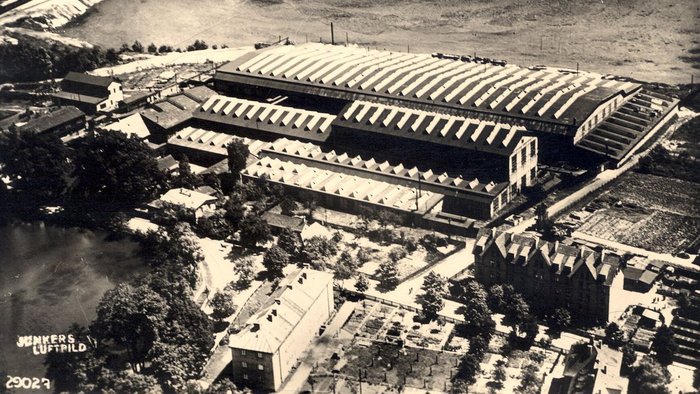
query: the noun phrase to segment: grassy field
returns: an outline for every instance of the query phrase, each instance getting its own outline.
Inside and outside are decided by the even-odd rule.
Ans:
[[[597,211],[586,220],[579,231],[606,239],[658,252],[675,252],[687,249],[700,237],[700,206],[698,196],[700,196],[700,184],[670,178],[631,172],[622,177],[618,185],[598,198],[596,202],[605,208]]]
[[[293,0],[281,1],[203,0],[195,2],[184,0],[104,0],[78,23],[63,29],[65,35],[112,47],[136,40],[185,47],[196,39],[203,39],[211,44],[238,46],[288,36],[296,42],[330,40],[330,21],[335,23],[336,41],[344,43],[346,32],[351,43],[393,50],[425,52],[458,52],[500,58],[522,65],[543,64],[574,68],[578,62],[582,69],[628,76],[642,80],[674,83],[689,82],[691,73],[700,67],[700,29],[697,23],[698,5],[694,1],[652,0],[562,0],[468,1],[424,0],[391,1],[349,0]]]

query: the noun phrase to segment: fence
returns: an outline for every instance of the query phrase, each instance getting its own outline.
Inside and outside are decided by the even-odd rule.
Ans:
[[[342,292],[346,293],[351,294],[357,297],[363,297],[369,300],[378,302],[387,305],[397,307],[414,312],[418,313],[422,313],[422,309],[417,307],[396,302],[375,296],[367,294],[362,293],[352,290],[336,285],[336,289]],[[464,321],[457,319],[448,316],[440,315],[439,319],[446,322],[450,322],[456,324],[460,324]]]

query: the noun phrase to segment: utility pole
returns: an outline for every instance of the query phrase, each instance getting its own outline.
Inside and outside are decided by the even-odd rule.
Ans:
[[[579,72],[579,62],[577,62],[576,65],[576,73],[578,76]]]
[[[335,45],[334,36],[334,27],[333,22],[330,23],[331,33],[331,45]]]
[[[345,47],[346,46],[349,44],[348,33],[347,31],[345,34],[346,38],[345,43]]]

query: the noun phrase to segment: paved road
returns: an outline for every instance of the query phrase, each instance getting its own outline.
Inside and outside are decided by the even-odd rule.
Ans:
[[[338,333],[357,305],[357,303],[348,301],[343,304],[320,337],[316,338],[312,344],[308,346],[300,364],[280,389],[279,392],[284,393],[296,393],[300,392],[306,383],[311,372],[314,364],[323,362],[328,359],[339,346],[350,343],[352,336],[344,339],[338,337]]]

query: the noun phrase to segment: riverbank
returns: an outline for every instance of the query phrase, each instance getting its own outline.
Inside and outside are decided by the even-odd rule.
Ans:
[[[138,244],[128,239],[112,240],[109,232],[68,226],[56,226],[37,221],[28,223],[16,221],[12,224],[0,225],[0,243],[3,251],[0,255],[0,349],[0,370],[10,375],[34,377],[44,377],[43,355],[33,355],[30,348],[18,348],[15,343],[17,336],[64,334],[71,324],[76,323],[86,326],[95,318],[95,308],[104,293],[118,283],[129,280],[146,272],[146,268],[137,254]]]

